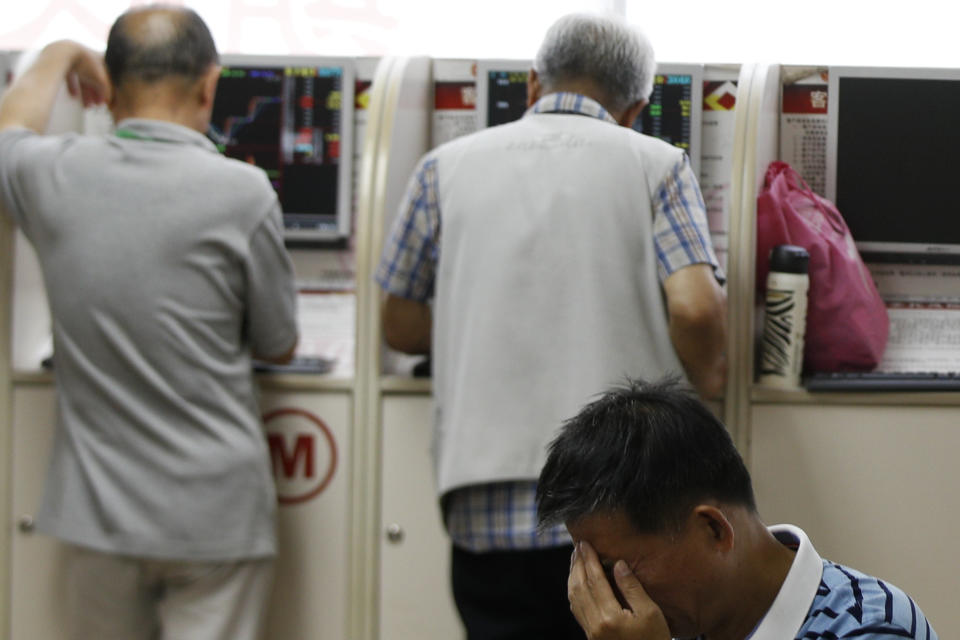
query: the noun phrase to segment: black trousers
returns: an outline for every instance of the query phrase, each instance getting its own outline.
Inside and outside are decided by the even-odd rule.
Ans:
[[[585,640],[585,635],[572,615],[567,597],[567,584],[572,546],[538,550],[473,553],[453,546],[451,565],[453,596],[461,618],[466,628],[468,640]]]

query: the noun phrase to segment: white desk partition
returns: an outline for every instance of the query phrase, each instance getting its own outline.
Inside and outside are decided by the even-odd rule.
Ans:
[[[357,637],[372,639],[423,638],[423,621],[456,620],[451,606],[442,600],[447,597],[446,578],[427,569],[435,562],[413,563],[418,573],[415,577],[392,571],[390,567],[403,566],[406,558],[422,549],[419,536],[402,540],[384,531],[385,511],[388,515],[397,501],[384,485],[398,486],[389,469],[430,468],[425,449],[411,455],[410,443],[423,441],[419,435],[411,441],[409,434],[423,433],[422,425],[409,425],[406,416],[419,422],[418,414],[389,414],[383,409],[381,378],[386,362],[379,319],[381,294],[372,279],[385,238],[416,164],[429,147],[433,108],[432,61],[426,58],[392,59],[381,70],[386,80],[381,92],[371,100],[371,113],[364,159],[359,206],[358,249],[358,279],[367,285],[360,303],[364,318],[360,323],[359,384],[365,397],[357,425],[367,425],[362,434],[368,466],[354,478],[374,498],[355,525],[366,552],[356,583],[368,585],[375,597],[367,600],[372,609],[354,608],[352,629]],[[429,500],[433,493],[429,475],[413,474],[400,480],[414,479],[401,499]],[[411,578],[418,582],[417,598],[410,602]],[[440,551],[434,546],[428,553]]]
[[[0,216],[0,475],[5,478],[10,478],[11,459],[8,453],[11,447],[12,393],[12,346],[11,342],[12,324],[12,303],[13,255],[15,243],[15,230],[4,214]],[[10,524],[0,528],[0,575],[9,576],[11,555],[10,545],[12,538]],[[8,580],[0,580],[0,634],[9,629],[10,594]],[[7,52],[0,52],[0,97],[5,90],[10,63],[11,54]],[[0,513],[8,515],[10,508],[10,496],[8,491],[0,492]]]
[[[711,238],[722,268],[726,271],[729,253],[730,215],[732,206],[733,162],[734,139],[736,131],[736,109],[740,65],[706,65],[703,72],[703,102],[700,131],[699,182],[706,207]]]
[[[740,449],[746,455],[750,440],[748,415],[748,399],[753,367],[754,240],[757,167],[775,158],[776,129],[770,129],[770,116],[775,118],[777,102],[771,96],[771,79],[779,76],[779,66],[762,64],[746,64],[741,67],[738,84],[735,132],[733,136],[731,200],[732,205],[729,224],[729,252],[727,276],[728,312],[728,377],[724,411],[725,422]],[[764,177],[761,169],[759,179]]]

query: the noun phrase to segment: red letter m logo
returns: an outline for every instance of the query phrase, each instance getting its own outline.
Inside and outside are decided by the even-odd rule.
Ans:
[[[280,433],[270,433],[268,439],[275,476],[279,470],[285,478],[290,479],[296,477],[296,473],[299,462],[303,459],[303,478],[313,478],[315,474],[314,457],[314,437],[309,434],[298,434],[291,452],[286,446],[287,439]]]
[[[337,465],[337,447],[332,432],[319,417],[301,408],[284,407],[275,409],[263,416],[264,428],[270,453],[279,504],[290,505],[306,502],[321,494],[333,479]]]

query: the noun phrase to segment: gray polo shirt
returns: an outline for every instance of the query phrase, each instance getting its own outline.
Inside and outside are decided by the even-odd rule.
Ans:
[[[40,259],[52,313],[59,418],[37,529],[67,541],[103,551],[146,557],[194,560],[226,560],[274,554],[275,494],[251,371],[251,351],[267,356],[284,354],[296,341],[295,298],[291,263],[282,243],[282,222],[277,198],[264,173],[255,167],[222,157],[201,133],[170,123],[146,119],[120,122],[117,136],[42,136],[20,129],[0,133],[0,191],[5,207],[33,244]]]

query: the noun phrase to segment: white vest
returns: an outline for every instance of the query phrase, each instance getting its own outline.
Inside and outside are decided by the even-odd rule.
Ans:
[[[437,150],[441,244],[434,306],[433,354],[435,410],[435,453],[440,494],[465,485],[499,481],[536,479],[545,460],[547,448],[561,424],[604,390],[628,376],[655,379],[667,373],[684,373],[669,338],[665,300],[659,283],[652,234],[652,199],[657,197],[658,186],[681,159],[681,151],[665,143],[593,117],[570,114],[529,114],[520,120],[455,141]]]

